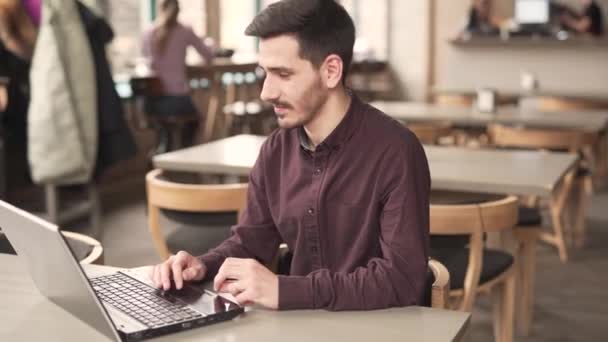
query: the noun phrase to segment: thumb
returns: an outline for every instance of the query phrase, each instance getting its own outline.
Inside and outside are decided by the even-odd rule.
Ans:
[[[190,281],[195,280],[200,280],[205,276],[204,267],[201,267],[191,266],[184,270],[182,274],[184,278],[184,280]]]

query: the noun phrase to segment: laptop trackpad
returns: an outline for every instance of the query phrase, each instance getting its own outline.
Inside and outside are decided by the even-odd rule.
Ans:
[[[167,291],[157,290],[157,295],[158,295],[172,302],[181,302],[186,304],[201,313],[206,315],[224,312],[241,308],[237,304],[222,297],[212,292],[198,288],[194,286],[185,285],[181,290],[172,289]]]

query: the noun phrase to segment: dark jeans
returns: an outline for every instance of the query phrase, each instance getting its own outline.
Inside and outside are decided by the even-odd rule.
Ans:
[[[189,95],[168,95],[162,96],[147,97],[145,100],[145,110],[149,115],[170,116],[189,115],[196,114],[197,111],[191,98]]]
[[[160,125],[154,120],[154,117],[177,116],[186,116],[197,115],[198,112],[190,96],[188,95],[167,95],[163,96],[145,97],[144,110],[151,117],[159,133],[159,144],[155,153],[163,153],[167,151],[169,146],[172,146],[171,138],[167,128]],[[178,144],[182,146],[188,146],[192,143],[196,129],[196,127],[184,127],[183,138]]]

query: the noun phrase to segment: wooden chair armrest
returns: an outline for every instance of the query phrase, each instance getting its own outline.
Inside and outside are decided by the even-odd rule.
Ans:
[[[450,287],[450,278],[449,273],[446,267],[442,264],[436,260],[430,259],[429,262],[429,267],[433,273],[435,279],[432,285],[431,294],[431,307],[436,308],[441,308],[445,309],[448,308],[448,302]]]

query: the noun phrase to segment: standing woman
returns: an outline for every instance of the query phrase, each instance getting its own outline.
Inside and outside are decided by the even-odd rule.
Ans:
[[[143,40],[143,54],[150,60],[151,68],[162,83],[162,95],[148,98],[146,102],[146,112],[151,115],[162,116],[188,114],[197,112],[190,95],[190,90],[186,73],[186,51],[188,46],[193,46],[206,62],[211,63],[213,56],[213,48],[205,44],[202,39],[195,34],[191,27],[182,24],[178,21],[179,7],[178,0],[162,0],[160,3],[159,14],[151,28],[145,32]],[[161,131],[161,145],[168,143],[168,132]]]

